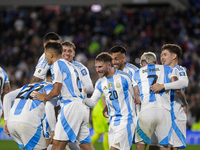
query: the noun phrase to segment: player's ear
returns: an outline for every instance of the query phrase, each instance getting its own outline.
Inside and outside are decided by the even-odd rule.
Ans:
[[[124,61],[125,63],[126,61],[126,57],[125,55],[123,59]]]
[[[43,44],[44,50],[47,43],[45,41]]]
[[[48,52],[50,53],[50,58],[53,58],[54,56],[54,52],[52,51]]]
[[[108,64],[109,67],[112,67],[112,63],[110,61]]]
[[[172,52],[172,56],[173,60],[178,59],[177,56],[177,54],[173,53]]]

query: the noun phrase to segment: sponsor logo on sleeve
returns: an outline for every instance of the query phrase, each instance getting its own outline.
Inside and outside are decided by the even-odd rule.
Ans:
[[[81,70],[81,72],[83,76],[87,75],[87,73],[86,69],[82,69],[84,70]]]

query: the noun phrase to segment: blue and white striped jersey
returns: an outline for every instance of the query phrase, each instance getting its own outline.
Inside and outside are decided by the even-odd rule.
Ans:
[[[123,70],[122,71],[127,73],[131,75],[132,77],[132,81],[136,70],[140,69],[136,66],[130,63],[126,62],[126,64]]]
[[[50,67],[47,62],[47,61],[45,57],[45,53],[43,53],[39,59],[39,60],[35,68],[34,76],[35,76],[41,79],[45,80],[46,78],[46,74]]]
[[[127,73],[131,75],[133,84],[134,84],[134,77],[135,71],[139,69],[138,67],[130,63],[126,62],[126,64],[123,70],[122,71]],[[136,112],[137,114],[137,110],[135,104],[136,103],[133,103],[133,108],[134,106]],[[134,118],[135,119],[136,119],[135,115]]]
[[[187,117],[184,111],[182,106],[182,102],[174,92],[174,90],[171,90],[171,105],[172,109],[171,111],[173,120],[174,119],[178,118],[176,119],[180,120],[187,120]],[[174,68],[178,70],[178,72],[177,76],[178,80],[182,80],[184,82],[188,81],[187,73],[186,72],[185,68],[184,68],[181,66],[177,65],[173,67],[174,70]],[[182,89],[183,91],[186,89]]]
[[[11,95],[9,99],[4,99],[5,109],[5,120],[6,118],[8,122],[18,121],[16,122],[25,122],[31,124],[35,126],[39,126],[41,123],[45,113],[45,106],[43,102],[37,100],[33,100],[33,98],[31,95],[31,94],[33,91],[37,91],[41,93],[43,93],[43,89],[47,94],[53,89],[53,85],[49,82],[39,82],[41,83],[32,84],[28,84],[19,89],[16,90],[9,93]],[[14,103],[12,107],[9,112],[9,108],[11,105],[11,100],[14,100]],[[6,105],[5,103],[6,101]]]
[[[63,103],[68,100],[79,99],[83,99],[82,93],[81,93],[83,89],[80,81],[79,74],[74,65],[67,61],[61,58],[62,59],[58,59],[51,67],[52,79],[53,84],[57,82],[62,84],[60,96],[61,103]]]
[[[2,99],[2,93],[4,86],[6,82],[10,82],[9,81],[8,77],[4,69],[0,67],[0,100]],[[0,103],[0,111],[2,111],[2,107],[1,100]],[[1,114],[0,117],[1,119]]]
[[[170,67],[166,65],[159,65],[153,64],[149,64],[146,66],[141,68],[135,72],[134,79],[138,86],[140,94],[141,101],[142,105],[141,106],[141,113],[144,109],[145,110],[152,107],[163,107],[170,111],[171,108],[170,103],[170,90],[163,90],[158,93],[154,93],[151,89],[150,87],[155,83],[159,83],[162,84],[171,82],[171,77],[176,76],[175,70],[174,70]]]
[[[76,68],[79,73],[80,82],[82,82],[82,86],[83,86],[82,89],[85,89],[86,87],[86,91],[84,93],[84,90],[82,90],[82,95],[85,97],[87,93],[92,93],[94,89],[93,86],[92,80],[91,80],[89,72],[87,68],[88,67],[85,67],[82,63],[75,61],[72,62],[72,63]],[[79,88],[82,88],[80,87],[81,85],[81,84],[79,84]]]
[[[115,125],[119,125],[124,122],[131,123],[133,122],[133,116],[135,113],[135,111],[133,107],[133,94],[134,96],[133,90],[131,76],[128,74],[124,72],[117,70],[115,70],[115,74],[110,78],[103,77],[99,79],[96,83],[94,92],[91,98],[93,100],[97,102],[100,98],[102,94],[104,94],[108,108],[108,114],[110,117],[110,124]]]

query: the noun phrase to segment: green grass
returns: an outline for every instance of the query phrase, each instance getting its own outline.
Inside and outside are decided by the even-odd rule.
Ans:
[[[184,150],[200,150],[200,145],[187,145],[187,148],[185,149],[181,149]],[[98,142],[94,144],[94,146],[95,150],[103,150],[103,147],[101,142]],[[132,148],[132,150],[136,150],[135,147],[135,145],[133,145]],[[147,148],[148,150],[148,147]]]
[[[11,140],[0,140],[0,150],[19,150],[19,148],[15,142]],[[187,145],[187,148],[183,150],[200,150],[200,145]],[[100,142],[98,142],[94,144],[95,150],[103,150],[102,143]],[[135,150],[135,147],[134,144],[132,150]]]

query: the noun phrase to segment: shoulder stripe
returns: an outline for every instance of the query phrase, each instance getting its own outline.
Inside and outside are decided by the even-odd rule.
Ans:
[[[80,69],[81,69],[85,66],[79,62],[75,61],[73,61],[72,64]]]
[[[132,78],[131,75],[125,72],[119,71],[117,72],[120,74],[125,75],[129,77],[132,82]]]
[[[127,62],[127,67],[129,67],[135,70],[136,70],[140,69],[136,66],[132,64],[128,63]]]

